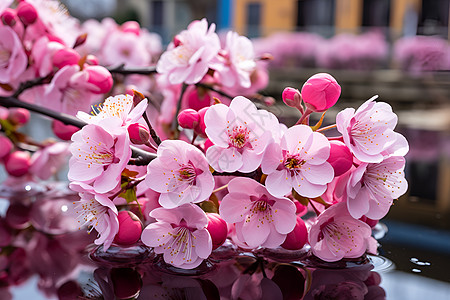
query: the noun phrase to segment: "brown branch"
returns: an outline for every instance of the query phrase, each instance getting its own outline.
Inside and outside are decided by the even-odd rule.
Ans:
[[[128,68],[123,64],[113,68],[107,68],[109,72],[118,74],[127,75],[135,74],[142,75],[148,75],[157,73],[156,68],[156,66],[141,67],[140,69],[139,67],[133,68]]]

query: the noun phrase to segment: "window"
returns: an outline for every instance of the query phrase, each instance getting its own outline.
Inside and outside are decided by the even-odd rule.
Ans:
[[[419,28],[418,33],[428,35],[440,35],[447,38],[448,33],[449,9],[450,1],[446,0],[422,0],[422,8],[418,26]]]
[[[379,27],[388,27],[390,18],[390,10],[391,0],[363,0],[363,13],[362,26]]]
[[[260,36],[261,10],[261,3],[249,3],[247,7],[247,35],[249,38],[258,37]]]
[[[335,18],[334,19],[335,9],[335,0],[299,0],[297,8],[297,27],[301,28],[305,27],[318,26],[334,26]]]

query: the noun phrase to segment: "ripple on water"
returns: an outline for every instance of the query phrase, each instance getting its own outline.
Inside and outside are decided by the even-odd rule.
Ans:
[[[376,256],[372,255],[368,255],[369,261],[373,264],[374,268],[372,271],[379,272],[387,272],[391,271],[395,269],[395,264],[389,259],[385,257],[378,255]]]

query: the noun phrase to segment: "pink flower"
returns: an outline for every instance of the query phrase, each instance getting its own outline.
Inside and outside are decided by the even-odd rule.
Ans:
[[[319,112],[325,111],[336,103],[341,93],[341,88],[335,79],[330,74],[324,73],[316,74],[309,78],[303,86],[301,92],[302,98],[308,107],[314,111]]]
[[[162,254],[165,262],[179,268],[188,269],[192,269],[198,266],[211,254],[212,248],[212,241],[210,235],[206,229],[208,222],[206,215],[198,206],[191,204],[186,204],[172,209],[162,208],[154,209],[150,214],[151,217],[156,218],[157,222],[148,225],[144,230],[141,237],[142,242],[150,247],[154,247],[155,253]]]
[[[256,170],[261,163],[264,151],[266,147],[272,140],[272,135],[276,135],[279,130],[279,124],[277,118],[270,112],[263,110],[258,110],[252,102],[245,97],[239,96],[233,99],[229,107],[223,104],[217,104],[210,107],[205,115],[206,133],[208,137],[214,144],[214,146],[209,147],[206,154],[209,163],[216,171],[223,172],[232,172],[236,171],[249,172]]]
[[[145,181],[148,187],[155,191],[160,193],[159,202],[164,208],[173,208],[188,203],[197,203],[208,199],[213,191],[214,185],[214,179],[209,169],[208,163],[203,153],[194,146],[183,141],[179,140],[165,140],[159,146],[157,152],[157,158],[151,161],[148,167],[147,175]]]
[[[137,123],[141,118],[147,107],[147,99],[142,100],[134,109],[133,106],[133,96],[129,95],[118,95],[109,97],[101,104],[95,107],[94,115],[79,111],[76,116],[87,123],[97,124],[103,120],[111,117],[115,117],[121,119],[121,126],[129,126],[130,124]]]
[[[364,215],[368,218],[378,220],[385,216],[394,200],[404,194],[407,190],[408,185],[403,172],[405,161],[404,157],[391,156],[379,163],[362,163],[352,172],[348,181],[346,190],[347,194],[347,202],[348,210],[353,217],[357,219]]]
[[[275,196],[279,197],[288,194],[292,188],[299,194],[305,197],[313,198],[322,195],[325,191],[327,187],[327,183],[331,182],[334,177],[334,172],[332,166],[327,162],[330,152],[330,145],[326,137],[322,133],[313,132],[309,126],[303,125],[295,125],[287,130],[281,140],[280,144],[274,143],[268,146],[261,166],[264,173],[268,175],[265,183],[268,191]]]
[[[30,171],[35,175],[44,180],[49,179],[53,174],[57,173],[62,166],[66,163],[69,152],[69,144],[62,142],[58,142],[43,148],[34,153],[31,158],[31,164]]]
[[[251,84],[250,77],[251,73],[255,70],[256,66],[254,56],[255,56],[252,43],[247,37],[238,35],[236,32],[227,32],[225,48],[219,52],[219,54],[215,59],[211,65],[211,68],[215,70],[219,75],[221,84],[227,87],[241,86],[245,88],[249,88]]]
[[[399,134],[393,131],[397,123],[397,115],[393,113],[390,105],[386,103],[372,101],[378,97],[376,96],[370,99],[360,106],[356,111],[352,108],[348,108],[338,113],[336,117],[337,130],[343,135],[344,142],[359,161],[371,163],[377,163],[383,160],[383,152],[395,146],[396,143],[399,143],[399,151],[406,154],[408,145],[405,139]]]
[[[194,84],[199,82],[207,72],[211,61],[217,54],[220,49],[220,41],[215,31],[215,23],[209,27],[205,18],[200,21],[196,20],[189,25],[187,30],[182,31],[176,38],[176,44],[172,43],[167,51],[163,53],[157,64],[157,72],[163,74],[168,74],[169,81],[173,84],[185,83],[190,84]]]
[[[79,131],[73,134],[70,149],[72,156],[69,162],[69,169],[68,178],[72,181],[78,181],[93,185],[94,190],[99,193],[105,193],[115,188],[121,182],[121,173],[125,168],[131,156],[130,142],[126,130],[118,130],[120,120],[117,118],[109,118],[98,123],[98,125],[93,124],[89,124],[85,126]]]
[[[50,84],[46,86],[44,94],[38,100],[39,103],[45,107],[53,110],[69,114],[74,115],[79,111],[88,111],[90,106],[99,97],[94,93],[98,88],[94,85],[88,82],[89,78],[89,74],[85,71],[80,71],[79,65],[70,65],[64,67],[57,72],[53,78]]]
[[[332,206],[319,215],[316,221],[311,227],[309,233],[309,241],[311,248],[313,254],[323,260],[329,262],[337,261],[343,258],[356,258],[362,256],[371,243],[371,228],[365,223],[352,217],[347,210],[346,204],[342,202]]]
[[[0,40],[0,83],[5,83],[7,84],[16,79],[24,72],[26,68],[28,63],[28,59],[26,55],[21,42],[19,38],[15,32],[11,27],[2,25],[0,27],[0,36],[2,37]]]
[[[33,44],[31,52],[31,57],[33,60],[33,65],[32,65],[35,70],[37,75],[42,77],[47,75],[51,73],[54,67],[53,62],[53,58],[56,52],[60,50],[64,50],[65,46],[61,43],[56,41],[50,41],[47,36],[42,36]]]
[[[103,245],[103,250],[106,251],[110,246],[119,230],[118,213],[117,209],[111,200],[105,195],[97,193],[90,186],[80,182],[70,183],[70,188],[75,191],[78,192],[81,198],[79,202],[74,202],[75,206],[75,210],[79,215],[77,219],[80,224],[80,228],[83,226],[91,227],[90,232],[93,228],[98,232],[99,236],[94,242],[97,245]]]
[[[296,222],[296,206],[292,201],[286,198],[277,198],[268,193],[265,187],[256,181],[248,178],[236,178],[229,181],[228,188],[229,193],[224,197],[219,208],[219,213],[224,220],[229,223],[235,223],[236,233],[238,240],[246,243],[249,247],[254,248],[259,247],[276,248],[284,242],[286,235],[294,229]]]

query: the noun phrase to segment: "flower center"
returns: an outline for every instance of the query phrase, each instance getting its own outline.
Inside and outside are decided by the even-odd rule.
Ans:
[[[89,200],[83,200],[75,207],[76,213],[80,215],[77,217],[77,221],[80,225],[80,228],[85,225],[92,226],[91,230],[99,224],[99,217],[106,212],[106,208],[100,204],[93,198]]]
[[[292,170],[299,169],[305,162],[305,161],[300,159],[297,155],[285,157],[284,165],[287,169]]]
[[[229,143],[232,146],[240,149],[244,147],[248,143],[250,136],[250,131],[245,127],[239,126],[235,126],[232,131],[228,131]]]
[[[178,180],[181,181],[186,181],[189,183],[193,182],[195,179],[197,174],[196,170],[192,164],[185,164],[187,165],[182,165],[180,169],[178,170],[179,174]]]

